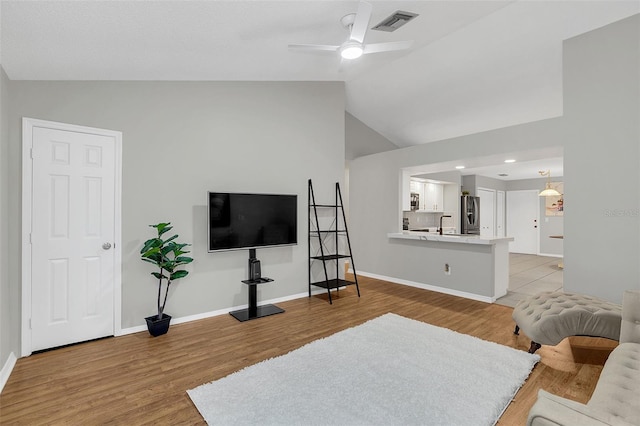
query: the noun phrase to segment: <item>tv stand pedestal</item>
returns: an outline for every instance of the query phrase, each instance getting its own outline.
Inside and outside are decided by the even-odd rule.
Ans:
[[[248,299],[248,307],[249,308],[230,312],[231,315],[241,322],[285,312],[284,310],[272,304],[257,306],[257,285],[272,282],[272,279],[264,277],[259,278],[244,280],[241,282],[249,286]],[[250,251],[250,261],[255,258],[255,248]]]

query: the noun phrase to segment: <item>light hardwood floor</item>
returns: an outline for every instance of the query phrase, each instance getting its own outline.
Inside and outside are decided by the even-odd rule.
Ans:
[[[530,342],[522,332],[520,336],[513,335],[512,308],[496,304],[490,304],[360,277],[362,298],[358,298],[353,287],[341,291],[330,306],[324,295],[278,303],[286,313],[242,323],[227,315],[172,326],[167,335],[153,339],[145,332],[79,344],[19,359],[0,397],[0,424],[5,425],[144,425],[198,425],[204,422],[185,391],[266,359],[284,354],[305,344],[389,312],[447,328],[525,351]],[[555,347],[542,347],[538,352],[541,359],[500,420],[499,425],[523,425],[539,388],[583,403],[589,399],[604,363],[616,342],[593,338],[570,338]],[[331,410],[328,406],[327,418],[319,421],[331,425]],[[322,404],[318,398],[308,404]]]

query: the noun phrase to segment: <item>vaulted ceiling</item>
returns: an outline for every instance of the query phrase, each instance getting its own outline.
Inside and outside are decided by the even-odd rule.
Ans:
[[[506,126],[562,115],[562,41],[640,12],[639,1],[370,1],[374,9],[369,28],[399,9],[420,15],[393,33],[369,30],[364,42],[415,40],[411,50],[373,54],[341,65],[337,52],[311,53],[290,51],[287,46],[292,43],[340,44],[349,37],[339,18],[357,10],[358,1],[188,1],[22,1],[2,0],[0,61],[11,80],[191,80],[236,81],[345,81],[347,111],[400,147],[414,145]]]

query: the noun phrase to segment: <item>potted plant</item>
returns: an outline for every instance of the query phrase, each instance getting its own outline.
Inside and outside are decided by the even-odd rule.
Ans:
[[[158,280],[157,306],[158,314],[145,318],[148,328],[150,334],[155,337],[166,333],[169,327],[171,316],[164,313],[165,307],[170,286],[175,280],[182,278],[188,275],[188,271],[179,268],[192,262],[193,258],[183,255],[190,252],[183,249],[191,244],[175,242],[179,235],[175,235],[163,240],[163,235],[172,229],[170,223],[161,223],[154,225],[149,225],[157,230],[157,237],[147,240],[140,251],[142,260],[155,265],[158,270],[150,273]],[[164,297],[162,295],[163,283],[165,288]]]

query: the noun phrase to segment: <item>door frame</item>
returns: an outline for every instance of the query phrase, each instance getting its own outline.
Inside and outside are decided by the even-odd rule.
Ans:
[[[33,128],[38,127],[43,127],[51,129],[111,137],[115,140],[114,201],[114,268],[113,272],[114,282],[114,310],[113,315],[114,335],[122,335],[121,320],[122,297],[121,280],[122,252],[121,240],[122,156],[122,132],[22,117],[22,229],[21,233],[22,265],[21,293],[22,297],[21,330],[21,357],[29,356],[32,352],[31,334],[32,300],[32,277],[31,273],[32,263],[31,248],[33,180],[32,148]]]

